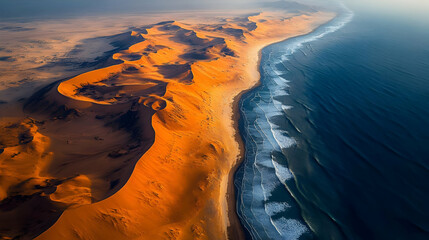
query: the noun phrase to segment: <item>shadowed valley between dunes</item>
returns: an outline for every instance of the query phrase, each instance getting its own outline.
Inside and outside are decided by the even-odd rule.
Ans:
[[[210,15],[205,18],[194,16],[178,21],[168,21],[134,28],[130,34],[134,42],[128,48],[113,54],[110,65],[45,87],[26,100],[24,110],[28,119],[2,119],[0,141],[0,222],[0,238],[5,239],[75,239],[221,239],[242,237],[241,227],[235,212],[234,190],[231,183],[233,172],[240,159],[241,150],[235,127],[237,100],[241,93],[256,85],[259,79],[258,66],[258,53],[264,46],[295,36],[305,34],[333,18],[335,14],[322,12],[294,13],[281,10],[258,13],[232,12],[232,17],[217,17]]]

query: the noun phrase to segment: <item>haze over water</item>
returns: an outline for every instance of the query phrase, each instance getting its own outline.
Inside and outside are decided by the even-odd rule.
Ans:
[[[239,214],[252,239],[428,239],[429,193],[428,183],[429,169],[429,62],[429,29],[421,22],[408,21],[400,17],[389,17],[354,9],[353,20],[337,30],[335,21],[319,29],[315,33],[271,46],[264,50],[261,65],[262,85],[242,97],[241,108],[241,132],[246,144],[246,159],[236,176]],[[333,29],[337,31],[317,37]]]

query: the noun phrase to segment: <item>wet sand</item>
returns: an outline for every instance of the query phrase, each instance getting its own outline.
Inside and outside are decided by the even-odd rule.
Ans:
[[[243,234],[235,209],[233,177],[243,153],[243,147],[237,129],[239,95],[258,84],[260,52],[263,47],[294,36],[306,34],[335,16],[329,13],[288,14],[282,11],[254,14],[239,12],[227,17],[213,16],[202,23],[199,17],[157,23],[134,29],[130,34],[135,43],[127,49],[114,54],[113,58],[121,63],[82,74],[71,79],[53,84],[26,101],[25,111],[32,118],[17,125],[24,133],[28,127],[33,136],[44,136],[4,147],[9,155],[1,153],[2,170],[14,166],[6,159],[14,154],[14,147],[20,147],[20,154],[34,155],[33,149],[37,139],[45,144],[37,154],[50,158],[27,166],[28,174],[19,178],[11,175],[3,189],[18,185],[22,186],[14,195],[7,191],[1,197],[15,203],[7,206],[18,212],[23,211],[17,196],[27,196],[30,200],[25,203],[30,206],[43,200],[47,206],[54,206],[42,221],[55,223],[36,239],[100,239],[243,239]],[[25,221],[17,220],[8,226],[10,237],[39,235],[50,224],[36,225],[28,217]],[[23,233],[22,223],[35,229]],[[34,179],[23,185],[27,178]]]

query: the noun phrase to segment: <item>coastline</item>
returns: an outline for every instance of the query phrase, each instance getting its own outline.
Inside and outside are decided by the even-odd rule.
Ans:
[[[237,80],[228,83],[217,89],[213,89],[209,99],[213,97],[213,102],[221,105],[211,105],[211,111],[218,112],[224,112],[224,116],[212,116],[222,119],[218,124],[214,123],[210,125],[214,135],[204,139],[215,139],[219,137],[224,139],[213,143],[218,154],[225,151],[213,164],[219,165],[213,169],[220,174],[212,179],[205,177],[204,183],[199,187],[204,190],[210,186],[213,190],[202,195],[198,194],[197,199],[206,198],[209,203],[215,199],[220,199],[216,205],[203,207],[197,215],[199,220],[190,222],[183,225],[175,224],[170,227],[166,226],[158,230],[154,229],[147,237],[159,238],[169,230],[172,235],[181,235],[180,239],[186,238],[193,235],[195,231],[202,232],[210,239],[215,238],[244,239],[244,231],[235,210],[236,202],[234,184],[234,176],[243,158],[244,147],[238,132],[238,112],[240,96],[260,84],[260,77],[259,68],[261,61],[262,50],[267,46],[300,35],[308,34],[316,27],[331,19],[332,15],[321,14],[317,16],[299,18],[295,21],[288,22],[290,28],[284,33],[277,33],[274,37],[258,36],[246,46],[240,46],[237,52],[242,53],[242,59],[235,64],[243,67],[242,76]],[[164,118],[160,116],[158,112],[153,118],[153,127],[157,135],[154,145],[145,153],[136,166],[131,177],[125,186],[117,193],[111,197],[99,203],[81,207],[72,212],[67,211],[54,226],[42,235],[39,239],[47,239],[56,236],[55,232],[61,232],[65,230],[63,227],[55,229],[60,222],[62,226],[70,225],[80,212],[85,212],[91,208],[101,211],[114,202],[120,205],[127,201],[124,197],[138,191],[142,183],[135,183],[136,178],[142,178],[142,174],[149,172],[141,172],[142,167],[148,169],[160,169],[145,178],[150,178],[154,179],[159,178],[162,169],[162,176],[173,178],[179,182],[186,181],[186,185],[195,186],[195,180],[189,177],[183,180],[183,173],[179,175],[170,171],[181,169],[179,164],[176,169],[171,166],[160,168],[159,164],[165,159],[164,152],[170,152],[169,145],[163,142],[176,142],[175,137],[170,140],[169,133],[161,129],[170,128],[175,124],[166,122]],[[187,140],[181,137],[183,146],[174,151],[182,151],[195,141],[194,136]],[[182,202],[181,208],[189,214],[190,207],[185,207]],[[139,219],[139,224],[149,224],[147,220]],[[180,219],[186,216],[181,211],[175,214],[180,215]],[[181,153],[177,156],[189,156],[188,153]],[[187,226],[193,229],[192,232],[187,233]],[[62,220],[68,212],[68,220]],[[211,73],[215,76],[223,75],[219,73]],[[173,200],[176,205],[181,200]],[[200,222],[204,223],[200,226],[194,224]],[[146,208],[146,212],[152,209],[154,207]],[[214,214],[214,216],[208,216],[207,213]],[[189,222],[189,216],[184,219]],[[96,231],[90,231],[100,233],[101,229]],[[233,146],[237,143],[237,150]],[[182,100],[188,102],[189,98]],[[228,137],[231,132],[232,139]],[[204,154],[211,151],[207,149]],[[179,85],[173,86],[180,89]],[[153,191],[149,188],[145,191]],[[148,200],[150,204],[154,200]],[[181,105],[186,106],[184,101]],[[222,170],[226,172],[224,176]],[[173,190],[163,190],[169,192]],[[121,235],[116,235],[119,239]]]
[[[358,73],[361,67],[368,67],[387,56],[385,52],[368,62],[355,61],[361,59],[370,52],[378,51],[382,48],[371,49],[368,53],[365,48],[369,43],[374,43],[389,42],[388,38],[384,36],[381,38],[378,32],[374,32],[374,39],[370,38],[369,33],[363,37],[372,39],[364,42],[365,44],[360,45],[362,37],[358,33],[367,28],[366,24],[371,20],[363,20],[358,17],[351,24],[335,34],[329,35],[323,39],[317,40],[311,43],[311,48],[307,48],[303,47],[303,52],[297,51],[286,60],[286,57],[282,59],[286,70],[292,69],[290,76],[297,76],[302,70],[302,77],[298,78],[290,84],[290,88],[291,95],[287,97],[289,99],[281,102],[283,106],[291,106],[295,108],[300,105],[303,110],[308,106],[311,110],[306,114],[298,115],[291,111],[286,114],[290,121],[297,122],[301,119],[308,126],[303,125],[298,129],[306,129],[307,131],[293,133],[293,128],[289,127],[281,128],[291,134],[290,136],[297,139],[297,142],[302,141],[304,146],[300,146],[300,149],[306,149],[308,154],[312,157],[324,156],[309,164],[305,159],[301,165],[300,159],[288,161],[282,166],[295,166],[295,168],[290,169],[300,177],[294,184],[304,187],[308,185],[307,194],[304,194],[304,199],[300,196],[298,191],[291,190],[293,196],[298,195],[297,200],[300,204],[300,208],[306,218],[306,222],[315,236],[323,238],[331,236],[337,236],[340,238],[354,237],[359,236],[363,238],[368,237],[368,233],[364,231],[362,232],[356,229],[353,221],[356,217],[353,210],[349,211],[345,210],[345,215],[342,209],[347,209],[350,204],[355,206],[359,206],[364,208],[369,206],[377,209],[377,203],[374,199],[382,201],[384,194],[388,193],[390,187],[383,186],[383,181],[374,181],[381,183],[373,188],[381,191],[364,204],[355,198],[347,195],[351,192],[343,193],[335,197],[325,196],[318,200],[314,208],[310,207],[314,202],[311,197],[317,196],[317,192],[322,193],[329,192],[338,187],[356,190],[367,189],[368,184],[365,181],[373,170],[383,170],[383,162],[379,162],[377,158],[380,154],[376,154],[372,156],[366,156],[363,158],[356,152],[363,153],[368,150],[367,145],[374,145],[374,152],[383,153],[383,151],[379,151],[375,145],[386,140],[384,135],[378,133],[385,133],[390,131],[382,131],[390,128],[377,129],[374,133],[374,129],[370,129],[371,124],[376,122],[379,123],[385,121],[386,125],[391,124],[392,119],[387,120],[381,116],[371,115],[372,110],[378,107],[385,109],[387,114],[393,110],[398,111],[400,105],[394,107],[384,105],[388,105],[393,101],[380,101],[376,101],[378,104],[369,107],[365,107],[364,101],[353,101],[356,96],[375,86],[375,81],[382,80],[376,74],[383,73],[384,67],[389,66],[388,64],[374,67],[374,71],[368,74],[367,80],[361,82],[362,76],[358,75],[337,81],[337,76],[347,75],[351,73]],[[367,227],[379,236],[384,237],[406,234],[410,232],[419,232],[411,227],[396,225],[397,222],[392,222],[381,227],[368,224],[363,224],[363,228]],[[355,177],[353,174],[353,179],[361,179],[353,182],[360,182],[354,187],[354,183],[343,183],[338,176],[333,178],[327,177],[329,180],[322,180],[331,172],[335,172],[341,174],[354,173],[355,168],[364,162],[371,160],[377,167],[371,166],[365,171],[369,175],[360,173],[366,169],[362,169]],[[354,162],[345,168],[330,167],[343,160],[344,155],[341,155],[339,149],[351,146],[356,150],[350,157]],[[358,214],[363,219],[370,219],[374,217],[382,217],[385,212],[382,210],[378,211],[363,212]],[[375,136],[371,141],[360,145],[355,136],[364,137],[369,133]],[[360,107],[364,105],[362,112],[368,112],[369,115],[362,117],[361,115],[357,120],[352,110]],[[310,137],[315,136],[314,133],[321,134],[322,130],[313,132],[313,136],[309,134],[313,128],[316,129],[323,129],[325,134],[322,141]],[[403,96],[399,93],[405,90],[398,87],[398,93],[393,94],[394,91],[392,87],[392,95],[389,96],[390,100],[396,97]],[[395,233],[385,233],[386,227],[393,225],[399,226],[395,229]],[[346,93],[342,97],[337,99],[330,106],[332,98],[336,93]],[[336,151],[326,151],[328,147],[322,145],[329,143],[342,148],[336,146]],[[398,148],[392,143],[391,147],[400,151],[400,149],[418,149],[407,145]],[[392,207],[402,205],[397,201],[386,201],[387,205]],[[347,126],[350,127],[350,122],[354,127],[362,123],[363,128],[348,130]],[[342,109],[341,103],[350,102],[353,106]],[[256,90],[249,95],[254,97],[254,93],[263,95],[264,90]],[[339,74],[324,74],[324,72],[334,69]],[[393,118],[396,120],[402,120],[410,117],[403,113],[400,118]],[[398,81],[401,77],[391,79],[384,79],[388,82]],[[316,181],[321,181],[314,186],[310,186],[309,182]],[[374,89],[382,90],[386,85],[379,85]],[[336,145],[337,138],[342,140],[344,144]],[[272,201],[278,200],[280,202],[286,199],[280,197],[276,199],[269,199]],[[286,210],[284,214],[279,214],[273,218],[287,216]],[[336,218],[324,218],[327,211],[330,215]],[[300,103],[293,104],[293,99],[301,99]],[[334,115],[333,120],[324,122],[324,120]],[[305,174],[304,171],[314,168],[313,172]],[[391,62],[399,63],[402,61],[393,58]],[[306,144],[318,147],[309,147],[310,151],[305,148]],[[305,170],[299,169],[297,166],[302,166],[306,164]],[[290,180],[287,185],[294,186],[293,180]],[[327,137],[331,131],[336,133],[333,136]],[[410,137],[412,135],[402,135],[405,131],[397,135]],[[391,179],[395,179],[395,172],[392,172]],[[251,114],[252,108],[244,108]],[[350,64],[356,64],[350,70],[346,66],[353,66]],[[389,152],[384,149],[384,154],[389,156]],[[410,219],[414,219],[415,215],[410,214]],[[243,125],[247,128],[248,124],[243,121]],[[248,166],[250,166],[254,163],[250,160]],[[251,173],[246,179],[252,179]],[[331,186],[332,188],[325,188],[320,186]],[[277,95],[273,93],[274,99],[280,99],[275,97]],[[418,200],[412,197],[408,200]],[[327,125],[332,125],[336,127],[331,128]],[[378,94],[371,95],[371,99]],[[282,75],[287,71],[281,71]],[[386,172],[392,171],[386,168]],[[374,180],[368,180],[369,184]],[[266,194],[269,195],[270,191],[269,189]],[[308,97],[305,101],[303,96]],[[327,104],[330,107],[324,108]],[[400,32],[400,30],[395,29],[395,31]],[[253,123],[253,118],[249,124]],[[277,55],[275,59],[279,59]],[[285,79],[291,80],[289,77]],[[308,117],[311,119],[303,119]],[[343,37],[348,40],[343,40]],[[299,117],[294,118],[294,115]],[[316,156],[315,152],[319,153]],[[246,215],[251,217],[251,214]],[[350,51],[347,49],[354,49]],[[377,29],[375,26],[373,29]],[[271,82],[269,79],[267,82]],[[378,177],[373,179],[379,179]]]
[[[326,32],[320,33],[319,29],[322,29],[322,27],[329,26],[334,23],[340,25],[340,29],[344,24],[348,23],[353,15],[350,11],[345,14],[343,13],[339,13],[329,20],[315,28],[311,31],[305,34],[289,37],[279,41],[268,44],[262,48],[259,52],[259,57],[260,59],[258,63],[258,70],[260,74],[261,69],[262,53],[265,49],[271,46],[279,43],[286,42],[292,39],[296,38],[305,37],[312,34],[318,38],[322,37],[326,34],[337,30],[335,29],[330,29]],[[237,106],[236,111],[235,115],[239,115],[236,117],[236,121],[235,128],[236,126],[238,136],[237,137],[241,147],[244,147],[243,137],[240,132],[241,125],[240,124],[240,109],[238,109],[240,106]],[[240,101],[244,94],[249,93],[262,84],[261,77],[258,82],[252,87],[244,91],[239,95],[237,100],[239,105]],[[234,174],[235,174],[238,168],[242,165],[244,160],[245,160],[245,156],[242,155],[241,161],[235,169]],[[235,189],[235,194],[237,194],[237,189]],[[341,20],[338,24],[338,22],[341,18]],[[243,229],[244,232],[247,229]],[[345,15],[347,17],[342,17]],[[232,184],[234,187],[234,182]],[[234,203],[237,205],[237,202]],[[243,225],[242,228],[245,228]]]
[[[236,206],[237,208],[237,194],[234,183],[235,177],[236,172],[243,162],[245,157],[245,148],[244,143],[239,130],[239,121],[241,117],[239,109],[241,99],[243,95],[257,87],[261,85],[261,81],[260,67],[262,59],[262,51],[267,47],[271,45],[276,44],[287,40],[290,38],[286,38],[275,42],[266,43],[263,47],[259,49],[257,56],[258,56],[258,61],[256,66],[259,76],[259,80],[251,87],[247,89],[242,91],[236,96],[234,98],[232,105],[233,113],[232,117],[233,121],[233,126],[236,131],[235,132],[234,137],[239,145],[239,150],[240,154],[236,163],[231,169],[230,173],[228,175],[227,186],[228,184],[228,189],[226,193],[226,198],[228,202],[228,210],[232,209],[235,211],[228,211],[228,215],[229,221],[233,222],[232,227],[228,228],[228,239],[245,239],[245,229],[238,216]]]
[[[320,25],[309,32],[304,34],[284,38],[280,40],[271,41],[264,44],[260,47],[257,54],[258,58],[257,63],[255,67],[258,73],[257,77],[258,79],[253,86],[240,92],[239,94],[235,96],[232,105],[233,113],[232,117],[233,121],[233,125],[235,132],[234,136],[236,140],[239,145],[239,149],[240,155],[236,164],[232,167],[230,172],[228,176],[228,190],[226,194],[226,198],[228,199],[228,209],[233,209],[233,212],[229,211],[228,210],[229,220],[233,222],[233,226],[228,232],[229,239],[245,239],[245,230],[238,216],[236,208],[237,206],[237,194],[234,183],[234,178],[237,171],[243,162],[245,157],[245,148],[243,140],[239,130],[239,121],[241,117],[239,108],[241,99],[243,95],[251,91],[261,85],[261,75],[260,70],[262,58],[262,51],[269,46],[283,42],[295,37],[307,35],[312,33],[319,27],[325,24],[329,24],[329,22],[333,20],[338,16],[335,16],[330,20]],[[233,231],[234,229],[239,230],[234,233]]]
[[[63,82],[58,87],[46,90],[32,105],[41,111],[45,100],[52,103],[47,111],[57,112],[57,106],[64,106],[71,118],[49,120],[47,124],[53,129],[61,127],[71,119],[76,129],[101,124],[97,131],[86,137],[92,141],[101,141],[98,135],[103,133],[103,139],[110,139],[109,123],[124,131],[123,141],[127,136],[145,140],[154,130],[155,138],[152,146],[133,162],[129,160],[134,148],[130,145],[125,145],[106,158],[103,150],[96,163],[87,161],[94,158],[84,157],[81,165],[70,169],[54,158],[52,163],[69,172],[75,169],[83,169],[78,178],[59,184],[55,193],[44,196],[56,203],[67,204],[58,220],[36,239],[70,238],[75,235],[83,238],[148,239],[244,239],[244,231],[237,214],[234,181],[234,175],[244,158],[244,146],[238,130],[239,104],[242,95],[260,84],[260,67],[262,51],[265,47],[298,35],[304,35],[332,18],[332,13],[320,12],[308,15],[304,14],[285,19],[284,12],[265,12],[236,19],[227,26],[235,27],[236,31],[217,32],[213,38],[213,25],[198,25],[198,21],[184,23],[175,21],[164,22],[131,32],[131,37],[136,38],[136,43],[129,48],[113,55],[113,59],[120,59],[123,63],[85,73]],[[110,176],[119,169],[124,169],[124,165],[132,168],[129,174]],[[46,131],[46,137],[55,139],[53,132]],[[107,196],[99,191],[104,189],[114,193]],[[71,148],[68,139],[63,144]],[[135,135],[127,135],[125,131],[130,131]],[[152,124],[142,123],[143,118]],[[96,165],[110,167],[104,169]],[[253,24],[257,28],[248,27]]]

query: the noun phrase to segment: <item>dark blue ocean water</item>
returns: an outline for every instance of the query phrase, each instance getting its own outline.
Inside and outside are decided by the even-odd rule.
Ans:
[[[367,15],[355,11],[353,19],[350,12],[345,12],[339,18],[310,34],[267,47],[263,50],[261,66],[261,86],[244,95],[241,101],[240,131],[245,142],[246,150],[245,160],[236,175],[235,182],[238,195],[238,213],[249,235],[254,239],[429,239],[429,27],[409,22]]]

